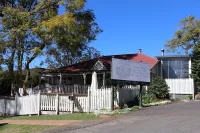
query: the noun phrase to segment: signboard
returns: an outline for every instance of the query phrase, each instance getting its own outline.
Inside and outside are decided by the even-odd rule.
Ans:
[[[111,75],[111,79],[118,80],[134,81],[139,82],[150,82],[150,64],[142,62],[136,62],[128,60],[124,60],[120,59],[112,58]]]

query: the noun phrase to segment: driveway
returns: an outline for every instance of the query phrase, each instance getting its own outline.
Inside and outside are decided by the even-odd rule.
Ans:
[[[69,131],[65,131],[64,133],[200,133],[200,101],[193,101],[191,102],[181,102],[162,106],[152,107],[140,110],[141,111],[132,112],[119,119],[114,120],[104,123],[93,126],[88,127]]]

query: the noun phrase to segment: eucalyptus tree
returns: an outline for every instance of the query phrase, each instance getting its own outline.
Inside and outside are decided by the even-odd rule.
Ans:
[[[30,77],[30,64],[39,56],[48,54],[53,55],[55,50],[59,48],[61,52],[64,51],[68,51],[72,55],[76,55],[80,51],[84,51],[92,40],[96,40],[96,35],[103,31],[99,27],[95,20],[95,14],[89,9],[85,9],[86,0],[10,0],[8,1],[1,1],[0,3],[1,7],[0,14],[2,20],[1,24],[0,39],[1,50],[1,54],[3,58],[3,64],[7,65],[9,72],[13,73],[14,69],[16,63],[17,64],[16,68],[20,76],[22,69],[24,69],[26,73],[23,82],[24,94],[26,94],[26,90]],[[61,5],[65,7],[65,12],[61,15],[57,14],[60,6]],[[52,60],[51,56],[46,56],[50,62],[51,58]],[[20,79],[18,78],[13,79],[18,83],[17,79]]]
[[[200,41],[200,20],[195,18],[194,16],[190,16],[180,21],[180,26],[178,32],[177,30],[173,38],[166,43],[165,45],[167,48],[169,52],[177,52],[185,54],[190,54],[193,49]]]

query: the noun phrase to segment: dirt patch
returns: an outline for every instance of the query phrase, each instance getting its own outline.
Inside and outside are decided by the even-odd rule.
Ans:
[[[78,123],[82,121],[83,120],[0,120],[0,123],[16,124],[29,125],[49,125],[60,126],[67,125],[75,123]]]

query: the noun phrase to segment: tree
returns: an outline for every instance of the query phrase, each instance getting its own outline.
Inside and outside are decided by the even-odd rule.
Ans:
[[[71,54],[70,51],[65,50],[67,49],[59,49],[59,48],[57,49],[53,48],[50,50],[48,50],[48,54],[46,55],[49,57],[47,57],[45,62],[41,62],[43,63],[47,63],[50,69],[51,68],[57,68],[66,66],[74,64],[80,62],[95,58],[100,57],[100,52],[93,47],[89,46],[86,46],[88,47],[79,50],[79,52],[78,52],[74,55]]]
[[[180,29],[177,31],[176,32],[173,38],[166,43],[165,45],[167,48],[169,52],[177,52],[181,53],[190,54],[190,53],[196,44],[197,45],[200,41],[200,20],[196,19],[195,18],[194,16],[190,16],[180,21]]]
[[[200,43],[199,43],[194,47],[194,51],[193,49],[191,56],[192,60],[192,65],[191,69],[192,71],[192,75],[191,75],[194,79],[196,83],[198,89],[199,87],[200,89]]]
[[[12,0],[8,1],[1,1],[0,4],[2,8],[0,10],[2,18],[2,28],[0,36],[0,43],[3,47],[2,54],[4,64],[6,64],[8,68],[9,72],[13,72],[15,63],[17,66],[17,71],[20,76],[23,68],[26,72],[26,76],[23,80],[24,95],[26,93],[26,89],[30,78],[30,69],[29,67],[33,60],[39,56],[44,55],[53,49],[60,49],[60,51],[66,50],[72,55],[76,55],[80,49],[86,48],[87,44],[96,39],[96,35],[102,31],[99,29],[98,25],[95,21],[95,17],[94,13],[90,10],[85,10],[85,0],[47,0],[43,1],[33,0]],[[63,15],[58,15],[58,9],[60,4],[64,5],[67,9]],[[17,80],[17,78],[13,80]]]

